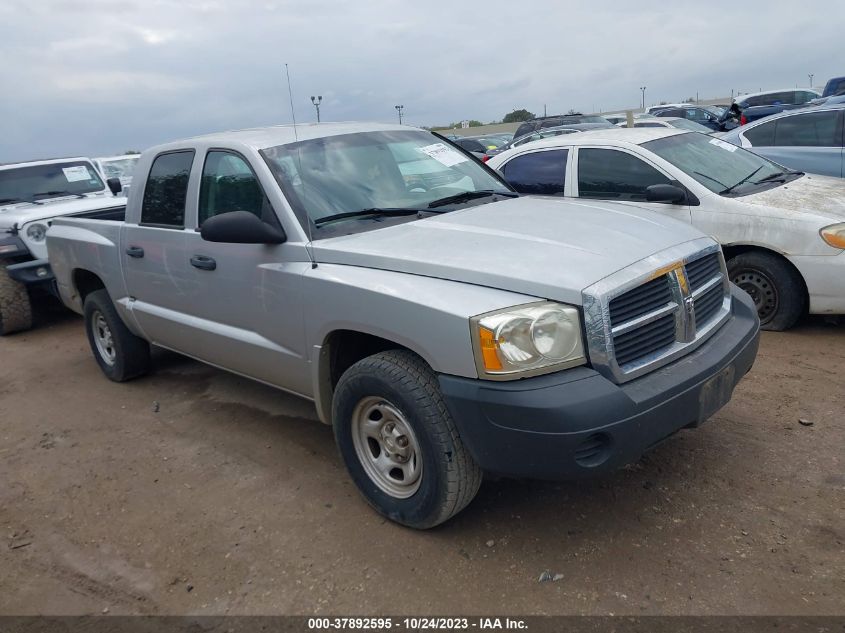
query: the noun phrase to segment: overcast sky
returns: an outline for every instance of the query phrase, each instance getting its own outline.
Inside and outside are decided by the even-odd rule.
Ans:
[[[833,75],[844,75],[842,33],[845,5],[841,0],[816,0],[797,5],[793,0],[622,1],[515,1],[265,0],[0,0],[0,162],[40,157],[118,153],[205,132],[291,122],[284,66],[289,63],[297,122],[315,120],[310,95],[323,95],[322,120],[396,120],[395,104],[404,104],[406,123],[433,126],[472,117],[487,122],[523,107],[541,115],[545,103],[549,113],[635,108],[644,84],[647,103],[681,99],[698,93],[702,99],[764,89],[805,86],[812,71],[817,86]]]

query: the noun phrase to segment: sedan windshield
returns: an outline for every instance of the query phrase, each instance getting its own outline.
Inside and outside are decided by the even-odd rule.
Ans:
[[[339,135],[301,141],[262,150],[262,154],[301,222],[329,226],[320,219],[366,210],[390,210],[380,216],[375,213],[348,215],[348,222],[388,217],[415,217],[411,214],[402,214],[396,210],[428,209],[431,204],[467,192],[489,192],[481,195],[456,197],[454,204],[483,203],[485,198],[496,194],[515,195],[503,182],[473,159],[429,133],[420,131],[383,131]],[[439,205],[446,211],[450,205]]]
[[[0,169],[0,200],[11,202],[28,202],[44,200],[51,198],[75,195],[80,196],[84,194],[104,191],[104,185],[93,166],[88,161],[70,161],[66,162],[36,165],[7,169]]]
[[[780,175],[794,177],[790,172],[784,173],[784,168],[768,160],[732,144],[703,134],[685,133],[642,143],[643,147],[671,163],[712,191],[721,194],[741,195],[751,193],[761,186],[771,187],[773,183],[780,184],[774,178]]]

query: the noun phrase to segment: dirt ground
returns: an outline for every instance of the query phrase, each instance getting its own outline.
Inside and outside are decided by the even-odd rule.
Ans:
[[[452,521],[430,532],[415,532],[384,521],[363,502],[344,473],[329,428],[318,423],[310,403],[169,353],[157,354],[154,374],[124,385],[107,382],[93,361],[78,318],[55,310],[35,330],[0,341],[0,614],[466,614],[845,614],[845,328],[812,318],[790,333],[764,333],[756,367],[739,386],[731,403],[701,429],[681,432],[637,463],[607,478],[584,483],[486,482],[472,505]],[[538,583],[544,570],[559,579]]]

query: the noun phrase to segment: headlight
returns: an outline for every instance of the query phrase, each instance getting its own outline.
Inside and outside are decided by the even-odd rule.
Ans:
[[[26,230],[26,234],[28,238],[35,242],[41,242],[45,240],[47,228],[44,224],[35,223],[28,226]]]
[[[546,373],[586,363],[583,345],[579,313],[576,308],[552,302],[540,302],[489,313],[471,318],[471,328],[477,367],[481,377],[504,379]]]
[[[832,247],[840,249],[845,249],[845,223],[828,226],[820,230],[820,234],[823,240]]]

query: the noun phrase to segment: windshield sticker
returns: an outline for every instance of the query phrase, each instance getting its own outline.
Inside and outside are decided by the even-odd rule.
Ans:
[[[448,167],[465,162],[469,159],[460,153],[442,143],[437,143],[423,147],[417,149],[435,160]]]
[[[714,138],[709,142],[715,145],[730,152],[735,152],[738,148],[738,146],[721,140],[722,139]]]
[[[76,166],[72,167],[66,167],[62,169],[66,179],[69,183],[71,182],[86,181],[91,179],[91,175],[86,166]]]

